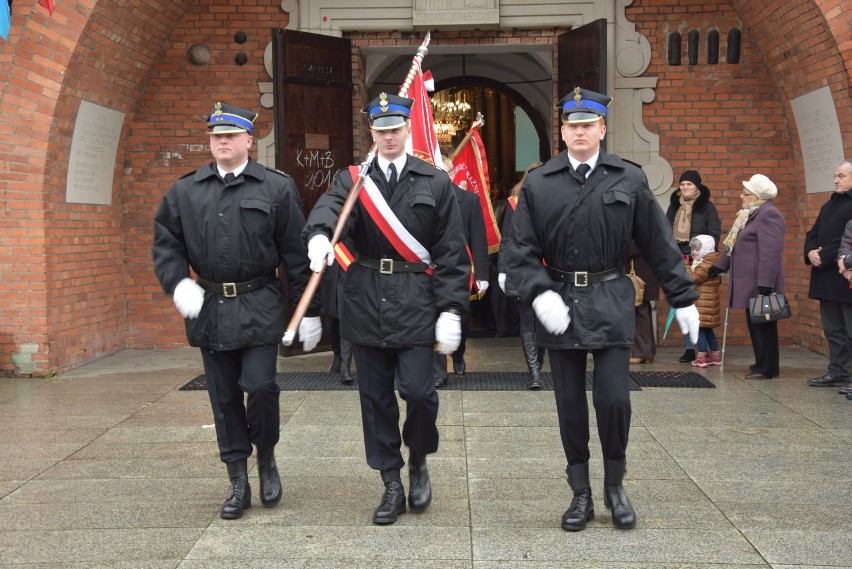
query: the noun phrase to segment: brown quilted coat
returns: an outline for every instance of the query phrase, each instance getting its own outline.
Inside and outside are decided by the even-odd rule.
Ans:
[[[694,303],[699,310],[701,328],[714,328],[721,325],[721,313],[719,289],[721,280],[719,276],[708,278],[708,272],[721,255],[717,252],[711,252],[706,255],[693,271],[690,264],[686,265],[687,272],[694,280],[700,298]]]

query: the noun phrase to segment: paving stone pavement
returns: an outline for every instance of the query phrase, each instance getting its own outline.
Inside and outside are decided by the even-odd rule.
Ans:
[[[798,347],[783,347],[781,378],[759,381],[745,380],[752,351],[748,346],[727,349],[725,367],[702,370],[716,389],[648,388],[631,393],[633,412],[625,486],[637,510],[638,526],[630,531],[614,529],[602,498],[602,461],[593,422],[591,474],[597,517],[583,533],[562,532],[558,522],[570,501],[552,391],[442,391],[439,421],[441,448],[429,461],[435,499],[426,513],[403,515],[394,526],[376,527],[369,521],[383,489],[378,475],[365,463],[356,391],[286,391],[281,396],[282,436],[276,452],[285,494],[277,508],[262,508],[258,499],[242,520],[226,521],[217,517],[228,483],[217,449],[206,392],[178,390],[202,371],[199,351],[189,348],[163,352],[125,350],[54,378],[0,380],[0,569],[180,569],[361,568],[492,569],[503,568],[720,569],[749,568],[804,569],[852,567],[852,403],[834,389],[807,387],[805,379],[824,373],[827,358]],[[524,371],[524,362],[518,337],[469,339],[466,365],[470,371]],[[327,371],[332,355],[325,353],[280,358],[279,370]],[[682,350],[662,347],[654,363],[632,367],[636,370],[687,370],[676,361]],[[250,475],[256,490],[256,469],[252,458]]]

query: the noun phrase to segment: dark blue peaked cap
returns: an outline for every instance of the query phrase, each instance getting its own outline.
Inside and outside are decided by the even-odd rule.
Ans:
[[[257,113],[238,108],[233,106],[217,102],[207,120],[208,130],[209,134],[223,134],[247,132],[252,134],[253,124],[259,115]]]
[[[368,114],[371,128],[377,130],[387,130],[397,128],[405,124],[410,117],[411,108],[415,100],[390,94],[383,92],[369,103],[361,112]]]
[[[578,87],[576,87],[573,91],[564,97],[557,103],[556,108],[561,110],[561,121],[572,124],[592,122],[606,117],[608,107],[612,100],[612,98],[599,93]]]

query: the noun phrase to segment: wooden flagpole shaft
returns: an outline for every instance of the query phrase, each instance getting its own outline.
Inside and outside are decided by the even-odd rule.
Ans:
[[[484,118],[481,113],[478,112],[475,120],[460,143],[457,146],[454,150],[450,158],[453,162],[464,147],[470,140],[472,137],[474,130],[484,124]]]
[[[363,182],[377,149],[375,142],[371,147],[364,161],[360,164],[358,177],[354,181],[338,216],[331,242],[332,248],[339,242],[346,224],[358,198]],[[282,342],[286,346],[290,346],[295,339],[298,328],[308,309],[313,298],[318,290],[326,266],[325,263],[319,272],[313,272],[286,329]],[[428,52],[428,45],[432,35],[428,31],[423,42],[418,49],[411,66],[398,94],[402,97],[406,97],[419,65]]]

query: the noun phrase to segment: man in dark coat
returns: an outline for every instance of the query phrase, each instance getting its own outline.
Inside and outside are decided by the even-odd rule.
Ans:
[[[344,275],[340,303],[341,337],[352,342],[358,378],[367,464],[380,472],[386,489],[372,519],[375,524],[393,524],[406,509],[405,491],[399,472],[404,463],[400,448],[403,440],[409,449],[409,506],[415,511],[425,510],[431,502],[431,489],[425,457],[437,451],[439,439],[437,427],[438,399],[433,376],[433,343],[444,355],[454,352],[461,340],[461,317],[468,305],[470,262],[466,251],[456,194],[446,172],[405,153],[412,99],[382,93],[363,110],[369,115],[372,138],[377,147],[377,158],[362,167],[368,171],[343,236],[352,238],[354,261]],[[358,171],[354,166],[337,174],[330,190],[321,196],[310,214],[303,235],[314,272],[333,261],[329,238]],[[408,406],[400,438],[399,409],[394,388],[395,376],[400,396]]]
[[[239,518],[252,503],[246,465],[254,444],[257,448],[261,502],[268,506],[277,504],[282,494],[274,454],[280,431],[279,388],[275,380],[278,345],[285,330],[285,297],[276,270],[283,261],[294,297],[299,298],[310,275],[306,251],[299,237],[305,223],[296,186],[289,176],[263,166],[247,156],[254,140],[251,135],[256,113],[219,103],[208,118],[209,143],[215,161],[179,179],[163,198],[155,217],[153,255],[155,272],[164,291],[172,296],[179,313],[184,317],[189,344],[201,348],[209,396],[213,412],[221,461],[225,462],[231,483],[220,517],[227,519]],[[298,331],[306,352],[315,347],[322,332],[317,304],[313,305]],[[190,268],[198,277],[191,279]]]
[[[812,228],[807,232],[804,247],[804,262],[811,265],[809,297],[820,301],[820,316],[829,348],[829,362],[827,372],[822,376],[809,379],[807,384],[818,387],[844,386],[850,384],[852,369],[852,289],[837,269],[838,252],[846,224],[852,217],[852,162],[844,161],[835,167],[834,176],[835,190],[822,207]]]
[[[477,195],[454,184],[454,189],[457,197],[466,244],[472,258],[472,280],[474,284],[472,294],[484,295],[489,286],[488,276],[489,270],[488,249],[486,232],[480,202]],[[462,337],[458,349],[452,354],[453,370],[456,375],[464,375],[466,368],[466,363],[464,359],[467,332],[470,320],[470,310],[463,315],[462,324]],[[435,374],[435,384],[438,389],[446,386],[448,379],[446,354],[435,352],[434,356]],[[444,155],[444,168],[447,173],[452,172],[453,165],[450,159]]]
[[[594,514],[589,477],[589,416],[585,388],[586,355],[591,352],[594,359],[593,399],[604,458],[604,498],[616,528],[634,528],[637,519],[623,486],[631,411],[629,392],[629,359],[634,333],[634,286],[624,273],[632,238],[652,269],[675,310],[680,329],[697,341],[699,315],[694,303],[698,296],[673,240],[671,228],[648,187],[647,180],[640,167],[600,150],[606,129],[604,120],[610,97],[578,87],[558,103],[562,120],[561,135],[568,149],[527,175],[506,243],[507,275],[516,285],[521,298],[530,299],[538,321],[536,334],[539,345],[549,350],[560,431],[568,465],[567,474],[574,498],[562,518],[561,528],[571,531],[583,530]]]

